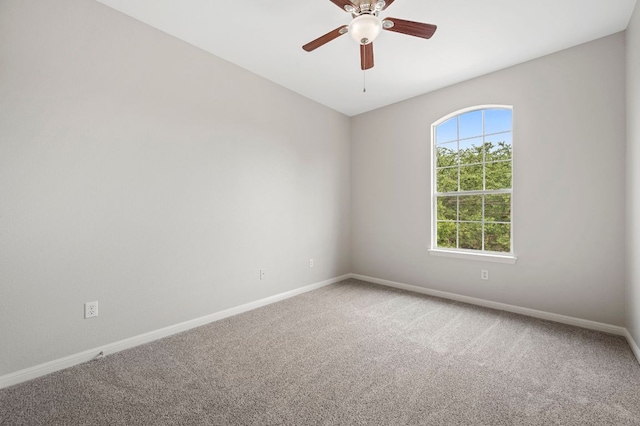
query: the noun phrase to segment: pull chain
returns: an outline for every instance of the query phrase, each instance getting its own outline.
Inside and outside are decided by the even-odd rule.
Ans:
[[[363,70],[363,93],[366,93],[366,70]]]

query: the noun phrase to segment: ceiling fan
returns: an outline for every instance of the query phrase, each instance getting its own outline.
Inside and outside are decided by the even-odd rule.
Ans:
[[[388,8],[395,0],[329,0],[352,15],[352,21],[347,25],[342,26],[302,46],[305,51],[310,52],[348,32],[356,42],[360,45],[361,69],[366,70],[374,67],[373,40],[384,30],[396,32],[427,39],[431,38],[437,29],[436,25],[429,24],[393,18],[379,19],[378,14]]]

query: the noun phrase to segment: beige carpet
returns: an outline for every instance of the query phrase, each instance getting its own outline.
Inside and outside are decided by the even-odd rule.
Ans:
[[[354,280],[348,280],[297,297],[0,391],[0,425],[379,425],[613,425],[640,424],[640,368],[624,338],[383,287]]]

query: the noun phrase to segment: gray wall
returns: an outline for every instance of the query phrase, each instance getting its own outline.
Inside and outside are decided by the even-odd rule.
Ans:
[[[349,207],[350,120],[342,115],[90,0],[3,0],[0,9],[0,375],[337,276],[350,272]],[[83,320],[83,302],[99,300],[99,318]],[[267,280],[259,281],[259,268],[266,268]],[[315,258],[315,268],[309,269],[309,258]]]
[[[627,170],[627,272],[628,279],[627,312],[627,326],[636,342],[640,344],[640,194],[640,128],[640,4],[638,4],[633,15],[627,31]]]
[[[621,33],[355,117],[352,121],[352,258],[354,273],[617,325],[624,325],[625,182],[625,39]],[[462,108],[481,104],[505,104],[514,106],[514,228],[517,265],[508,265],[430,256],[427,251],[430,241],[430,125],[441,117]],[[489,269],[490,281],[480,281],[480,269]]]

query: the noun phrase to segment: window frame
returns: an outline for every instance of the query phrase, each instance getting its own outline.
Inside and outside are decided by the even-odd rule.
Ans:
[[[431,213],[431,242],[429,250],[429,255],[503,263],[515,263],[517,259],[514,247],[514,200],[513,196],[514,168],[514,117],[512,105],[487,104],[464,108],[448,114],[434,122],[431,126],[431,187],[430,191]],[[511,185],[510,189],[488,190],[458,191],[439,194],[458,194],[463,196],[480,195],[488,195],[501,193],[510,195],[511,210],[510,223],[510,252],[496,252],[492,251],[457,248],[446,248],[437,246],[437,198],[438,194],[437,189],[437,151],[436,128],[440,125],[453,118],[470,112],[487,110],[489,109],[503,109],[511,111],[511,133],[512,137],[511,152]],[[484,112],[483,115],[483,143],[486,136],[484,132]],[[459,146],[459,127],[456,141]],[[483,207],[482,222],[484,229],[484,209]],[[484,157],[481,165],[487,164]],[[484,230],[483,232],[483,247],[484,245]],[[485,182],[483,177],[483,187]],[[460,166],[458,162],[458,171]]]

